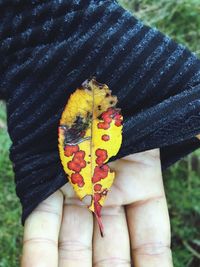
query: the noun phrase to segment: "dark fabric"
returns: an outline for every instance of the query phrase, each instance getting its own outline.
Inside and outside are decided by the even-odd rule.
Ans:
[[[0,49],[1,64],[0,69],[0,97],[6,97],[7,103],[8,131],[13,143],[10,149],[10,157],[14,168],[17,194],[23,206],[22,223],[34,208],[43,200],[67,182],[67,178],[62,168],[58,153],[57,134],[58,125],[61,114],[70,94],[89,77],[95,76],[98,82],[107,84],[119,100],[118,105],[122,110],[124,121],[123,142],[120,150],[116,157],[111,158],[110,161],[129,154],[159,147],[161,152],[162,171],[184,156],[200,147],[200,141],[195,137],[200,131],[200,60],[185,47],[176,43],[156,29],[146,26],[113,0],[99,1],[101,0],[47,1],[1,0],[0,35],[1,42]]]

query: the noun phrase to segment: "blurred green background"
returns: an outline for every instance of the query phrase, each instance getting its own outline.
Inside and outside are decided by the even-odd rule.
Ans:
[[[171,220],[172,228],[172,245],[174,264],[175,267],[196,267],[200,266],[200,181],[200,149],[196,151],[179,161],[163,173],[164,180]],[[157,28],[177,41],[185,45],[199,56],[200,54],[200,0],[125,0],[118,0],[124,7],[132,11],[134,15],[141,19],[147,24]],[[10,267],[19,266],[21,252],[22,238],[22,228],[20,219],[21,211],[20,203],[15,194],[14,181],[14,177],[11,164],[9,160],[8,151],[11,143],[6,128],[6,108],[4,103],[0,101],[0,267]]]

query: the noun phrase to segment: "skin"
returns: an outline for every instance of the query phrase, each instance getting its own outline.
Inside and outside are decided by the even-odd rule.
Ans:
[[[166,199],[163,185],[160,158],[160,150],[156,148],[148,151],[132,154],[108,164],[116,173],[116,178],[107,196],[106,202],[102,209],[102,218],[105,235],[103,239],[100,234],[96,219],[93,215],[86,207],[86,205],[77,198],[70,184],[68,183],[44,201],[30,214],[25,223],[24,232],[23,253],[21,261],[21,267],[109,267],[113,266],[122,267],[130,267],[131,265],[135,267],[173,267],[170,246],[170,223]]]

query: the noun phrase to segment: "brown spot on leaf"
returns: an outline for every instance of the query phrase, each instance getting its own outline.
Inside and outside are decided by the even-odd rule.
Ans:
[[[96,79],[92,79],[93,84],[99,87],[99,89],[102,89],[104,86],[104,84],[97,82]]]

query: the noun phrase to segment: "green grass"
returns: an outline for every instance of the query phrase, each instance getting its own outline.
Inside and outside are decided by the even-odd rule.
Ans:
[[[126,8],[131,11],[132,11],[135,16],[141,19],[147,24],[157,28],[164,33],[168,35],[176,41],[185,45],[192,51],[199,55],[200,55],[200,4],[199,0],[159,0],[161,1],[153,0],[119,0],[118,2],[122,4]]]
[[[196,150],[198,151],[191,154],[175,164],[168,170],[164,172],[163,177],[164,175],[165,186],[168,203],[169,208],[172,227],[172,247],[174,258],[174,262],[176,267],[180,267],[185,266],[195,267],[199,266],[200,262],[199,254],[197,252],[200,248],[200,237],[199,227],[200,215],[200,194],[199,190],[200,186],[199,172],[200,162],[200,151]],[[198,161],[199,167],[196,169],[194,162]]]
[[[22,232],[22,228],[20,220],[21,207],[18,199],[15,194],[14,175],[12,170],[12,166],[9,159],[9,149],[11,142],[7,133],[6,126],[6,118],[5,105],[0,101],[0,215],[1,213],[0,220],[0,267],[10,267],[19,266],[19,260],[21,253]]]
[[[200,266],[200,234],[198,225],[200,220],[200,195],[199,191],[200,185],[200,151],[199,149],[174,165],[163,173],[166,192],[169,207],[172,226],[172,244],[174,263],[175,267],[195,267]],[[200,55],[200,9],[199,0],[128,0],[118,0],[125,7],[134,12],[134,15],[140,18],[148,24],[157,28],[179,42],[186,45],[192,51]],[[21,254],[22,238],[22,228],[20,219],[21,209],[19,201],[15,194],[14,177],[11,164],[9,158],[9,149],[11,142],[6,130],[6,118],[5,105],[0,101],[0,215],[0,267],[13,267],[19,266],[19,259]]]

